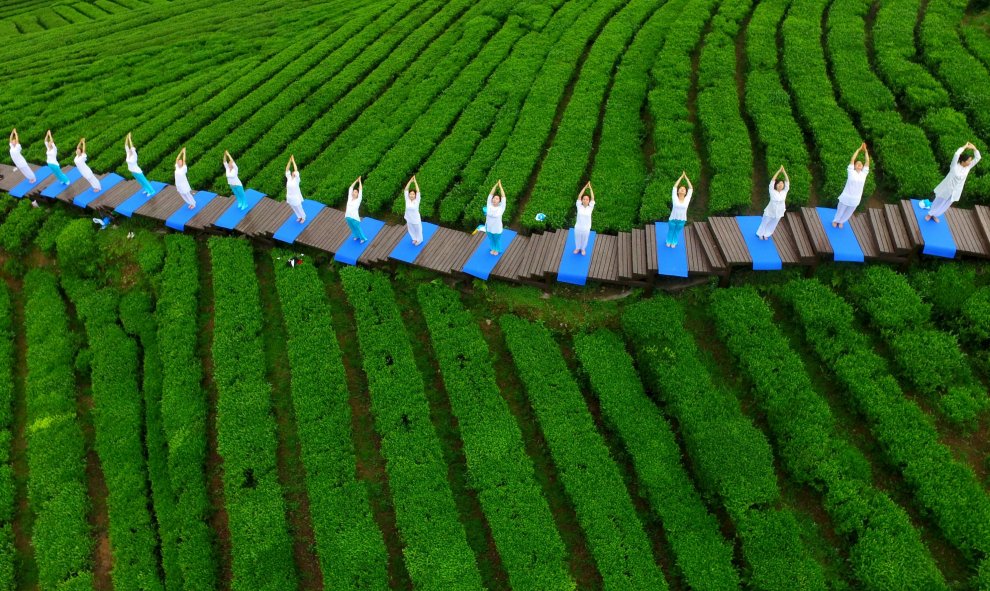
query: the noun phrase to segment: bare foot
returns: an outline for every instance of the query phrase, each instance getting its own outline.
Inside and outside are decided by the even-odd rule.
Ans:
[[[422,242],[418,241],[414,241],[416,240],[412,241],[413,246],[417,246]]]
[[[931,218],[934,222],[939,223],[940,223],[940,221],[938,217],[933,217]]]
[[[196,206],[194,205],[188,205],[188,209],[193,210],[191,209],[195,209]]]
[[[835,228],[839,227],[837,222],[833,221],[831,225],[832,225],[833,228]]]
[[[843,223],[839,223],[838,226],[839,229],[841,229],[845,226],[844,225]]]
[[[580,253],[582,256],[586,256],[586,252],[583,248],[580,252]]]
[[[580,249],[575,249],[573,252],[573,254],[578,254],[580,251]]]
[[[931,221],[932,217],[929,213],[928,215],[925,216],[925,220],[927,221]]]

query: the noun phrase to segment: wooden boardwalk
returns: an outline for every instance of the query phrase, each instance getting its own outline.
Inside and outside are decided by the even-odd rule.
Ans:
[[[686,280],[659,275],[656,228],[653,224],[614,235],[598,235],[591,256],[588,282],[647,286],[662,282],[682,285]],[[867,261],[905,262],[918,254],[925,244],[910,202],[906,200],[853,214],[850,224]],[[734,217],[715,217],[685,226],[684,235],[689,277],[727,276],[736,268],[752,268],[753,260]],[[556,280],[565,245],[568,230],[554,230],[515,238],[492,270],[491,277],[518,283],[546,285]],[[833,251],[815,208],[803,208],[788,212],[774,233],[774,244],[783,266],[810,266],[833,259]],[[272,241],[275,233],[292,215],[287,203],[265,197],[229,232],[213,225],[233,203],[232,197],[217,196],[185,224],[186,231],[243,235],[257,240]],[[416,256],[415,265],[446,275],[463,275],[465,264],[484,239],[484,233],[473,234],[441,227]],[[957,256],[990,258],[990,207],[978,205],[971,209],[951,208],[944,218],[956,242]],[[350,236],[342,211],[328,207],[319,212],[297,238],[294,244],[334,255]],[[358,264],[373,266],[398,264],[389,256],[405,235],[404,225],[385,225],[358,258]],[[133,214],[163,222],[185,205],[171,184]],[[125,179],[87,206],[98,214],[108,214],[138,190],[137,182]],[[11,191],[24,177],[9,165],[0,165],[0,190]],[[56,199],[71,204],[74,198],[90,189],[82,178],[60,194]],[[51,177],[40,182],[27,196],[36,196],[53,181]]]

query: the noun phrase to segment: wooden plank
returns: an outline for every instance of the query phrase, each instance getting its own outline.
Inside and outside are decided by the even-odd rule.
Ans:
[[[589,273],[589,279],[604,282],[614,282],[618,280],[617,268],[614,264],[617,245],[617,237],[613,235],[602,235],[597,238],[598,242],[592,256],[592,267]]]
[[[620,280],[625,281],[630,281],[633,279],[632,272],[632,257],[631,253],[632,245],[632,238],[630,233],[626,232],[621,232],[617,235],[616,266],[617,274]]]
[[[726,262],[729,266],[744,265],[752,265],[752,259],[735,219],[727,217],[710,217],[707,222]]]
[[[656,232],[655,224],[648,224],[645,228],[645,232],[647,243],[647,275],[651,277],[657,275],[658,271]]]
[[[566,242],[568,233],[568,229],[562,229],[555,232],[553,244],[546,259],[546,264],[544,268],[544,275],[548,277],[555,277],[558,273],[561,260],[562,260],[563,252],[566,247]]]
[[[990,207],[978,205],[973,209],[977,226],[977,228],[981,230],[983,240],[990,243]]]
[[[953,208],[948,209],[945,215],[948,224],[957,244],[957,250],[963,254],[985,258],[990,256],[990,246],[983,237],[975,211],[968,209]]]
[[[467,261],[482,242],[487,239],[485,234],[480,233],[472,235],[465,232],[461,232],[463,242],[464,246],[455,252],[450,263],[448,273],[462,273],[463,268]],[[498,257],[503,257],[506,253],[503,251]]]
[[[78,196],[87,191],[93,191],[88,181],[83,178],[79,178],[66,189],[56,196],[57,200],[68,204],[72,204],[73,200]],[[102,178],[99,175],[98,178]]]
[[[884,209],[878,208],[868,208],[866,212],[869,220],[870,229],[874,236],[877,244],[878,251],[881,256],[896,256],[897,252],[892,241],[886,219],[886,215]]]
[[[5,164],[0,164],[0,191],[9,192],[26,178],[15,166]],[[29,163],[29,167],[33,170],[37,170],[41,167]]]
[[[696,223],[685,228],[684,234],[685,246],[688,253],[688,268],[689,274],[697,274],[708,275],[713,273],[713,269],[709,263],[703,249],[697,234]]]
[[[791,235],[794,240],[799,256],[804,264],[812,264],[818,259],[800,213],[796,212],[787,212],[783,222],[789,227]]]
[[[632,275],[636,278],[641,279],[647,277],[647,242],[644,229],[636,228],[631,231],[632,243]]]
[[[699,222],[691,225],[696,226],[695,233],[699,240],[711,267],[712,267],[714,272],[719,273],[727,270],[728,266],[723,257],[721,251],[715,241],[715,239],[710,227],[706,222]]]
[[[914,250],[914,246],[908,232],[907,226],[904,221],[903,213],[898,204],[884,204],[884,210],[887,224],[895,251],[899,255],[907,254]]]
[[[134,181],[126,180],[119,183],[105,192],[102,196],[90,203],[89,207],[105,213],[113,211],[117,207],[133,195],[140,189],[140,185]]]
[[[528,236],[517,235],[506,250],[491,272],[491,276],[506,280],[515,280],[516,277],[515,270],[518,266],[520,260],[524,257],[527,244],[529,240]]]
[[[300,244],[328,252],[335,252],[328,249],[328,237],[334,230],[333,212],[337,211],[330,208],[326,208],[321,210],[303,232],[302,231],[295,241]]]
[[[523,278],[538,280],[543,279],[541,278],[545,258],[548,247],[552,241],[552,233],[542,233],[536,237],[536,249],[533,253],[526,272]]]
[[[868,217],[865,213],[854,213],[849,222],[866,259],[877,259],[880,255],[875,236],[870,225]]]
[[[424,246],[424,251],[417,260],[417,265],[427,268],[432,268],[432,264],[444,250],[455,233],[448,228],[440,227],[432,239]]]
[[[775,230],[772,237],[774,245],[782,262],[783,265],[801,264],[803,261],[798,252],[789,224],[779,222]]]
[[[802,207],[800,213],[812,246],[818,257],[830,260],[834,260],[834,252],[822,226],[820,218],[816,209],[812,207]]]
[[[201,231],[208,230],[213,230],[213,224],[226,210],[230,206],[234,203],[234,199],[229,197],[217,196],[212,200],[198,213],[190,220],[185,225],[187,229],[197,230]]]
[[[916,218],[914,212],[912,203],[908,200],[900,200],[899,205],[901,210],[902,216],[907,232],[908,237],[912,244],[912,249],[924,246],[924,241]]]
[[[185,203],[174,186],[168,185],[157,194],[152,200],[138,208],[134,213],[141,216],[163,222],[180,208],[186,206]]]

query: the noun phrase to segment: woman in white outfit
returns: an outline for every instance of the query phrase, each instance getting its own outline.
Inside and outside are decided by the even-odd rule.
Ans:
[[[941,183],[935,188],[933,193],[935,198],[928,213],[925,217],[926,221],[940,222],[938,217],[945,213],[953,203],[959,201],[965,183],[969,173],[972,169],[981,159],[980,151],[971,142],[966,144],[955,152],[949,172]],[[967,154],[963,158],[963,152],[970,148],[974,154]]]
[[[82,137],[76,148],[76,155],[74,159],[74,163],[76,167],[80,172],[83,178],[88,182],[91,187],[93,192],[99,193],[102,188],[100,181],[93,172],[87,165],[86,142]]]
[[[290,155],[290,159],[287,164],[285,172],[286,180],[286,201],[296,216],[298,223],[304,223],[306,219],[306,214],[303,208],[303,198],[300,187],[300,176],[298,168],[294,159],[294,155]]]
[[[586,255],[586,248],[589,240],[592,223],[592,214],[595,204],[595,199],[593,190],[590,181],[580,190],[576,204],[577,213],[575,225],[574,229],[575,233],[575,249],[573,254],[577,254]]]
[[[423,242],[423,232],[421,218],[419,208],[421,200],[421,192],[415,174],[407,183],[404,190],[405,206],[405,211],[404,218],[407,224],[407,230],[412,240],[412,245],[417,246]]]
[[[774,232],[780,220],[786,214],[786,197],[789,190],[789,178],[783,165],[782,165],[775,174],[772,179],[769,186],[769,194],[770,200],[764,211],[760,226],[757,231],[757,236],[762,240],[767,240]],[[785,180],[778,180],[782,173]]]
[[[486,233],[488,237],[490,246],[490,255],[497,256],[501,251],[501,237],[503,230],[502,217],[506,208],[506,202],[503,188],[500,179],[490,192],[487,199],[486,214]]]
[[[19,137],[16,129],[13,129],[10,135],[9,146],[10,156],[15,166],[31,184],[35,184],[37,180],[35,173],[28,164],[22,153],[22,147],[19,141]]]
[[[844,224],[852,215],[860,203],[870,168],[870,157],[864,141],[853,155],[847,168],[847,180],[844,188],[838,199],[837,210],[832,222],[832,227],[843,228]],[[857,160],[861,151],[864,155],[865,162]]]
[[[134,178],[141,186],[145,195],[150,197],[155,194],[155,190],[144,174],[138,163],[138,154],[132,138],[132,134],[128,133],[125,139],[125,160],[129,170]]]
[[[175,187],[183,200],[187,205],[189,209],[195,209],[196,204],[187,175],[188,169],[186,155],[186,148],[183,147],[176,159],[174,176],[175,182]]]
[[[672,188],[672,206],[671,213],[668,219],[668,232],[666,240],[666,246],[672,248],[676,248],[680,234],[687,220],[687,210],[693,195],[693,186],[685,171],[682,171],[682,174]],[[683,179],[687,186],[681,185]]]

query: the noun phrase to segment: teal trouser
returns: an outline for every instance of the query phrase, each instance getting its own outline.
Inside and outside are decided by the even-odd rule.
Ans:
[[[231,187],[235,197],[237,206],[242,210],[247,208],[247,202],[245,193],[244,189],[242,185],[232,185]]]
[[[488,233],[488,237],[490,245],[490,250],[501,253],[501,244],[500,246],[501,238],[502,233]]]
[[[54,164],[48,164],[47,166],[51,169],[57,180],[66,185],[70,184],[68,177],[64,173],[58,165]]]
[[[346,221],[351,231],[353,236],[360,241],[365,241],[367,240],[360,225],[359,221],[352,218],[345,218]]]
[[[668,220],[668,231],[666,241],[667,244],[676,246],[681,232],[685,224],[685,220]]]
[[[155,192],[154,188],[145,176],[141,173],[132,173],[135,179],[141,186],[144,191],[149,194],[154,194]]]

